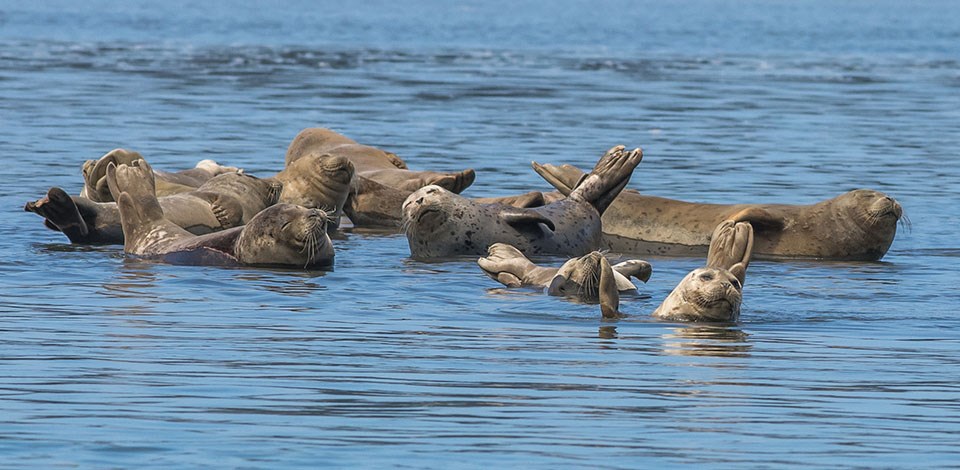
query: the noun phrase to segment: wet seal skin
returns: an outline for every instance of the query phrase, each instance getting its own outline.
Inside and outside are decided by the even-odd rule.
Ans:
[[[724,220],[751,222],[755,232],[754,256],[761,259],[796,258],[872,261],[881,259],[893,243],[899,221],[909,224],[899,203],[882,192],[868,189],[857,189],[817,203],[808,205],[768,204],[709,204],[688,202],[644,195],[632,190],[623,191],[603,215],[604,247],[614,251],[634,254],[675,255],[689,256],[703,253],[709,245],[711,230]],[[583,171],[569,165],[540,165],[534,169],[562,193],[567,195],[583,176]]]
[[[519,208],[498,203],[482,204],[455,194],[433,185],[422,188],[409,196],[403,204],[404,226],[412,258],[435,258],[459,254],[486,254],[488,246],[498,242],[510,244],[526,254],[553,254],[579,256],[599,248],[601,231],[600,216],[626,184],[642,158],[641,149],[626,151],[623,146],[617,146],[606,152],[583,182],[565,198],[544,206],[532,208]]]

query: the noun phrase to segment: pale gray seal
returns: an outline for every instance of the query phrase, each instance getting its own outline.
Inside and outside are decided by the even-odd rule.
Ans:
[[[433,185],[422,188],[409,196],[403,204],[404,228],[413,258],[433,258],[459,254],[485,254],[488,246],[498,242],[507,243],[528,254],[554,254],[578,256],[599,248],[601,231],[600,216],[614,198],[628,182],[634,169],[642,159],[642,150],[625,151],[622,145],[609,150],[599,161],[588,177],[564,199],[541,207],[524,209],[500,204],[480,204]]]

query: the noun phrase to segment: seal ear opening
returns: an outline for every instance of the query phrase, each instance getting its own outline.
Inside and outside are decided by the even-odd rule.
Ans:
[[[551,231],[555,231],[556,227],[553,221],[541,214],[533,210],[509,207],[501,211],[499,215],[504,222],[512,226],[518,230],[531,229],[539,227],[539,224],[543,224]]]

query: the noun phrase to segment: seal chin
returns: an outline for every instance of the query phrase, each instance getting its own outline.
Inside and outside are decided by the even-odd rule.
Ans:
[[[903,214],[902,206],[895,200],[887,196],[881,196],[880,198],[873,202],[868,210],[868,214],[871,221],[880,221],[886,219],[892,220],[894,222],[898,221],[902,216]]]

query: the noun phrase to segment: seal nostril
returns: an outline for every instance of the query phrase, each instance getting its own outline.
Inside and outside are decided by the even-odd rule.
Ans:
[[[417,205],[418,204],[422,204],[424,200],[424,199],[425,198],[421,197],[416,200]]]

